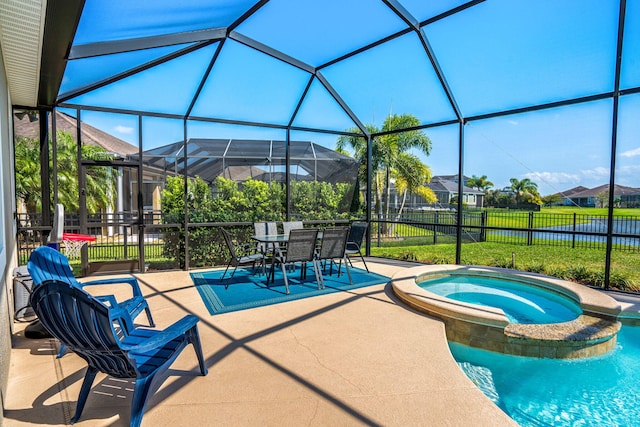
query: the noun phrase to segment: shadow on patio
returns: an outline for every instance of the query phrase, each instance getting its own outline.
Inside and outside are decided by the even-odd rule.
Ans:
[[[199,328],[209,374],[201,378],[190,347],[173,364],[160,388],[150,399],[142,425],[442,425],[516,425],[466,378],[449,353],[442,324],[398,304],[387,285],[377,285],[274,305],[210,316],[186,271],[140,274],[138,278],[160,328],[170,324],[188,312],[201,317]],[[16,332],[5,418],[7,427],[33,424],[56,425],[67,423],[74,411],[85,364],[80,358],[71,353],[58,360],[50,340],[27,340]],[[105,426],[128,425],[132,384],[102,376],[98,377],[78,425]],[[373,271],[388,276],[410,264],[394,261],[372,259],[367,261]]]

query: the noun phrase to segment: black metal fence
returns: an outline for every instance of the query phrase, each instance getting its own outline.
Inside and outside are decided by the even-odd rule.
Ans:
[[[223,225],[237,240],[248,242],[253,231],[253,223],[246,222],[226,223],[192,223],[188,225],[189,235],[188,247],[185,247],[184,228],[183,224],[167,224],[159,213],[146,214],[142,225],[127,223],[136,221],[136,217],[123,213],[89,217],[87,237],[93,239],[85,245],[88,263],[106,263],[138,260],[142,249],[145,270],[184,269],[187,253],[189,258],[189,267],[211,267],[225,264],[228,256],[218,229]],[[47,238],[52,228],[51,226],[41,226],[41,216],[20,214],[18,218],[18,257],[19,265],[25,265],[34,248],[47,244]],[[64,239],[58,245],[61,251],[68,256],[73,267],[80,274],[80,253],[73,251],[73,243]],[[65,215],[64,232],[78,234],[80,230],[78,218],[74,215]],[[328,221],[305,221],[305,225],[323,227],[347,223],[347,220]],[[138,243],[141,239],[142,245]]]
[[[557,246],[576,248],[605,249],[610,225],[613,245],[612,249],[618,251],[640,251],[640,216],[626,216],[614,217],[610,222],[606,216],[514,211],[469,211],[461,212],[462,224],[460,236],[463,242],[491,242],[513,244]],[[184,230],[182,224],[166,224],[158,213],[147,213],[140,223],[132,212],[89,217],[87,233],[97,238],[86,246],[88,261],[138,260],[140,247],[138,242],[141,238],[146,269],[184,268]],[[434,210],[424,209],[391,214],[387,217],[381,216],[371,223],[370,228],[373,246],[390,245],[422,245],[446,243],[455,243],[458,236],[458,213],[454,210]],[[52,227],[41,226],[39,216],[19,214],[18,219],[18,252],[20,265],[24,265],[34,248],[44,244]],[[202,254],[202,260],[197,260],[198,266],[212,265],[220,261],[221,256],[209,257],[206,252],[217,246],[215,230],[220,224],[189,224],[190,235],[194,237],[189,244],[192,262]],[[68,233],[78,233],[80,228],[77,216],[66,214],[64,231]],[[229,228],[243,230],[238,236],[246,238],[250,233],[251,223],[228,223]],[[332,221],[315,221],[318,226],[330,226]],[[67,248],[64,240],[61,245],[64,252]]]
[[[609,223],[607,216],[603,216],[572,213],[572,214],[506,210],[500,211],[478,211],[462,211],[462,222],[461,237],[464,242],[487,242],[597,249],[606,249]],[[374,245],[397,240],[414,240],[418,238],[422,244],[450,243],[457,235],[458,213],[453,210],[434,210],[424,209],[381,216],[373,224]],[[611,222],[612,250],[623,251],[640,251],[640,216],[614,216]]]

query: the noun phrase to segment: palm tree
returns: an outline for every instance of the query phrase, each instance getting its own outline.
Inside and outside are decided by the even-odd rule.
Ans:
[[[428,203],[435,203],[437,198],[433,190],[424,184],[431,182],[432,176],[431,169],[426,165],[415,155],[405,152],[398,155],[396,166],[393,171],[393,177],[395,180],[395,187],[398,194],[402,194],[402,201],[396,217],[396,223],[400,220],[405,205],[407,194],[416,194],[422,197]],[[393,233],[393,224],[389,229],[389,234]]]
[[[427,155],[431,152],[431,141],[421,130],[411,130],[409,131],[386,134],[373,138],[372,143],[372,169],[375,173],[374,180],[375,201],[376,211],[380,213],[384,212],[388,219],[390,207],[391,178],[394,170],[405,169],[401,173],[405,176],[419,176],[418,171],[411,172],[410,168],[415,162],[404,163],[408,158],[401,156],[413,148]],[[367,141],[361,137],[345,135],[339,137],[336,145],[338,151],[346,153],[349,146],[354,152],[354,156],[360,163],[360,180],[366,182]],[[385,120],[381,129],[371,125],[366,125],[367,130],[372,134],[402,130],[418,126],[421,122],[415,116],[408,114],[389,115]],[[359,133],[359,129],[349,129],[349,133]]]
[[[16,140],[15,158],[16,166],[16,192],[18,199],[23,201],[28,213],[36,213],[41,206],[40,145],[38,140],[18,136]],[[65,206],[66,212],[78,212],[79,198],[77,156],[77,144],[69,132],[58,131],[57,136],[57,161],[58,201]],[[107,206],[114,206],[116,177],[106,167],[93,167],[87,169],[86,179],[87,201],[87,209],[90,214],[106,210]],[[82,145],[82,154],[84,158],[105,158],[107,152],[102,147],[89,145]]]
[[[511,178],[510,181],[511,185],[509,188],[513,191],[515,195],[516,203],[519,204],[523,201],[531,200],[535,203],[540,197],[538,191],[537,184],[532,181],[528,178],[526,178],[519,180],[516,178]]]
[[[477,189],[486,193],[490,188],[494,186],[494,183],[488,180],[486,175],[479,177],[475,176],[477,175],[472,175],[472,177],[467,180],[466,185],[469,187]]]
[[[16,185],[16,197],[23,202],[28,213],[36,213],[41,204],[40,151],[40,146],[39,141],[30,138],[22,137],[17,137],[15,145],[15,163]]]

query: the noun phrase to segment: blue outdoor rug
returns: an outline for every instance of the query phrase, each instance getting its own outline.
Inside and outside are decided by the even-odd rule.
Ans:
[[[312,267],[308,268],[306,279],[299,281],[300,273],[299,269],[288,274],[290,294],[286,294],[282,272],[276,269],[275,280],[267,287],[266,278],[259,270],[255,275],[251,268],[237,270],[234,276],[230,281],[228,272],[224,280],[219,279],[225,270],[190,273],[191,277],[210,314],[217,314],[247,309],[342,291],[348,291],[354,289],[388,282],[390,278],[356,268],[350,268],[354,285],[349,285],[349,281],[343,265],[342,274],[338,279],[335,267],[332,275],[324,274],[325,289],[318,291]]]

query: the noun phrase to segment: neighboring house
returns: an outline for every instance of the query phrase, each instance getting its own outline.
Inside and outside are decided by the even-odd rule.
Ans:
[[[458,196],[458,175],[442,175],[433,177],[430,183],[424,185],[431,189],[435,194],[438,200],[435,205],[448,207],[451,203],[452,198]],[[485,193],[479,190],[471,188],[465,185],[463,188],[463,203],[471,207],[483,207]],[[434,205],[426,202],[421,196],[413,194],[414,195],[407,195],[407,199],[405,203],[405,208],[419,208]],[[392,207],[399,208],[402,201],[401,195],[397,194],[392,182],[391,195],[391,201]],[[463,176],[465,182],[470,178]]]
[[[581,193],[585,191],[590,190],[586,187],[582,186],[578,186],[559,193],[557,193],[552,196],[556,196],[560,197],[560,201],[553,204],[557,206],[560,205],[569,206],[574,205],[571,199],[574,195]]]
[[[562,197],[561,205],[587,207],[602,207],[607,206],[609,190],[609,185],[605,184],[591,189],[582,186],[576,187],[557,194]],[[618,200],[618,207],[640,207],[640,188],[629,187],[620,185],[614,185],[614,198]]]
[[[434,176],[431,181],[427,186],[436,194],[439,203],[444,204],[449,204],[453,197],[458,197],[458,175],[444,175],[442,176]],[[483,208],[484,202],[485,192],[463,185],[463,191],[462,202],[469,207]],[[463,176],[464,182],[467,182],[470,178]]]

